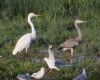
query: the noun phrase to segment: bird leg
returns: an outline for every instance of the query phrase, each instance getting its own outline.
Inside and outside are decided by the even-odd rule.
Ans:
[[[71,50],[71,57],[74,57],[74,49],[73,48],[69,49]]]
[[[51,68],[49,72],[52,72],[52,70]]]
[[[27,54],[27,49],[29,48],[26,48],[26,52]]]
[[[73,64],[73,60],[75,59],[73,59],[74,55],[74,51],[72,47],[71,49],[70,47],[71,53],[70,61],[72,65]]]
[[[28,51],[30,45],[29,44],[26,48],[26,53],[27,59],[30,58],[30,54],[29,56]]]
[[[75,59],[71,58],[70,59],[71,64],[73,64],[74,60]]]

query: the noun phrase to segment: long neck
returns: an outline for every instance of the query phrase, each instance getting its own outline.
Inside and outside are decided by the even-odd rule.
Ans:
[[[44,71],[45,70],[41,70],[42,74]]]
[[[50,46],[48,50],[51,50]]]
[[[82,74],[86,75],[86,70],[85,72],[84,68]]]
[[[28,17],[28,22],[31,27],[32,32],[32,36],[33,34],[35,38],[36,36],[36,32],[34,26],[34,25],[31,20],[31,17]]]
[[[78,40],[81,41],[82,39],[82,34],[80,28],[79,28],[77,23],[75,23],[75,26],[78,32]]]

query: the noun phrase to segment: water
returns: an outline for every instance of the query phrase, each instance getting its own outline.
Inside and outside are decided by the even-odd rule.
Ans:
[[[74,65],[72,64],[79,63],[80,63],[86,60],[95,61],[100,62],[100,55],[99,57],[95,55],[94,57],[94,55],[90,56],[91,55],[86,55],[79,53],[75,54],[75,57],[71,58],[67,57],[70,59],[68,60],[65,58],[63,58],[63,54],[64,55],[67,53],[63,53],[56,51],[54,51],[56,60],[55,64],[57,65],[55,66],[64,67],[70,67]],[[47,55],[48,55],[48,51],[46,50],[37,50],[33,53],[39,54],[43,54],[44,56]],[[38,58],[38,57],[31,60],[34,62],[39,63],[44,61],[43,58]]]

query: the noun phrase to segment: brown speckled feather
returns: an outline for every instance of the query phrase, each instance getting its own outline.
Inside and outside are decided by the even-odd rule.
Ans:
[[[58,47],[58,49],[63,49],[61,48],[66,49],[64,48],[68,49],[66,48],[72,48],[78,45],[79,43],[82,39],[82,34],[80,28],[79,29],[78,24],[86,22],[87,21],[82,21],[78,19],[76,19],[75,22],[75,26],[78,32],[78,36],[74,37],[76,38],[69,39],[67,40]]]
[[[59,46],[59,50],[61,48],[71,48],[76,46],[80,43],[79,42],[76,38],[71,38],[73,39],[69,39],[67,40]]]

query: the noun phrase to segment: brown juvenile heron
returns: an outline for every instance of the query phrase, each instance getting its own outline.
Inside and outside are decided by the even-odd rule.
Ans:
[[[83,20],[76,19],[75,22],[75,26],[78,32],[78,36],[74,37],[75,38],[68,39],[58,47],[58,50],[62,49],[65,53],[66,50],[71,50],[71,56],[73,57],[74,50],[72,49],[75,47],[81,42],[82,38],[82,34],[80,29],[78,25],[78,24],[87,22],[85,21],[81,21]]]

